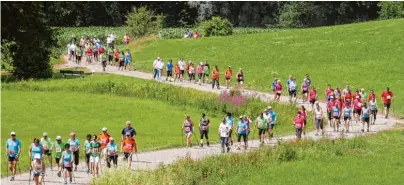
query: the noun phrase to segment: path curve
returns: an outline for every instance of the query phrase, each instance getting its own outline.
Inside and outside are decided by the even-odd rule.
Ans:
[[[207,156],[215,155],[219,155],[221,151],[219,144],[214,144],[209,147],[203,147],[195,146],[191,148],[177,148],[153,151],[137,153],[138,160],[134,157],[132,165],[132,169],[154,169],[163,164],[170,164],[181,158],[186,157],[187,153],[192,159],[200,159]],[[394,118],[385,119],[380,115],[377,116],[376,124],[371,126],[371,132],[367,133],[360,133],[361,125],[353,123],[350,133],[344,134],[332,132],[332,128],[329,127],[325,128],[325,136],[334,139],[342,136],[346,138],[351,138],[366,134],[370,134],[385,130],[392,129],[397,122],[400,122]],[[153,80],[152,74],[143,72],[133,71],[118,71],[116,66],[107,66],[107,70],[105,73],[127,76],[149,80]],[[77,172],[74,172],[75,180],[74,184],[90,184],[90,177],[86,172],[86,168],[83,161],[81,161]],[[16,185],[24,185],[28,184],[29,171],[21,174],[17,174],[14,181],[9,181],[9,177],[1,178],[1,184]],[[200,85],[186,82],[175,84],[171,83],[169,84],[190,88],[208,92],[221,93],[223,90],[212,89],[210,85]],[[64,66],[65,68],[76,67],[86,67],[91,72],[97,73],[102,71],[101,63],[84,64],[80,66],[73,62],[69,61]],[[63,179],[56,176],[57,171],[47,171],[47,175],[45,178],[45,185],[54,185],[63,184]],[[244,90],[243,94],[256,97],[264,101],[269,102],[272,95],[268,93],[248,90]],[[232,153],[242,152],[255,150],[259,147],[259,143],[257,140],[249,141],[249,150],[235,150],[234,145],[232,148]],[[279,140],[285,141],[295,139],[294,135],[287,136],[271,139],[268,145],[276,145]],[[321,138],[321,136],[316,136],[314,131],[306,134],[306,138],[317,140]],[[281,103],[285,103],[288,101],[288,97],[282,95],[281,99]],[[326,104],[320,102],[320,106],[325,110]],[[165,84],[170,82],[161,82]],[[118,161],[122,161],[120,157]],[[108,170],[104,168],[104,172]]]

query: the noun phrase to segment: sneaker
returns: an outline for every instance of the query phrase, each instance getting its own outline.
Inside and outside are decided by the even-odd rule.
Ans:
[[[361,129],[361,132],[364,132],[364,129]]]
[[[90,173],[90,169],[88,169],[87,171],[88,175]]]
[[[12,177],[11,176],[10,181],[14,181],[14,177]]]
[[[64,184],[67,184],[67,181],[65,179]]]
[[[209,147],[209,142],[207,142],[207,146]]]
[[[77,167],[76,165],[74,171],[77,171]]]
[[[60,170],[57,174],[58,177],[61,177],[61,173]]]
[[[230,151],[230,147],[227,147],[227,153],[231,152]]]
[[[203,144],[201,142],[200,147],[203,147]]]

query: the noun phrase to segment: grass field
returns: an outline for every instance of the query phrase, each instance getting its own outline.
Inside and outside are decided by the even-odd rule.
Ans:
[[[126,120],[131,120],[138,133],[137,143],[140,151],[165,148],[178,147],[182,145],[180,130],[185,114],[189,114],[197,125],[202,112],[207,114],[212,123],[211,142],[218,142],[216,131],[219,124],[224,115],[223,110],[225,106],[216,102],[218,95],[199,91],[192,89],[173,86],[150,81],[115,75],[95,75],[88,76],[83,79],[78,78],[64,79],[55,79],[39,81],[10,82],[2,84],[2,111],[1,115],[2,128],[1,132],[3,142],[7,139],[11,131],[17,131],[17,137],[23,142],[23,151],[21,155],[21,170],[27,169],[27,154],[28,148],[34,137],[41,137],[43,132],[47,132],[53,141],[57,135],[61,135],[64,140],[68,139],[69,133],[74,130],[83,144],[86,134],[99,134],[102,127],[106,126],[113,137],[119,138]],[[296,107],[285,105],[272,105],[278,114],[278,131],[280,135],[290,134],[294,132],[291,126],[291,115],[296,111]],[[247,104],[239,109],[248,115],[254,115],[258,111],[262,111],[268,104],[255,100],[249,100]],[[2,173],[6,170],[2,166]]]
[[[243,154],[215,156],[195,161],[187,158],[167,167],[160,168],[152,172],[137,172],[125,171],[115,172],[97,180],[92,184],[101,185],[114,181],[118,184],[123,184],[121,178],[130,181],[124,184],[224,184],[263,184],[299,184],[303,185],[322,184],[357,184],[361,185],[378,184],[403,184],[404,180],[402,177],[404,161],[404,148],[404,130],[385,131],[374,135],[361,137],[349,140],[337,140],[333,142],[325,139],[319,142],[308,141],[304,142],[283,144],[275,148],[265,148],[252,152]],[[132,177],[127,179],[122,177]]]
[[[309,73],[313,83],[320,91],[323,99],[323,91],[329,83],[334,87],[338,86],[342,88],[348,83],[355,89],[363,87],[367,90],[374,89],[378,97],[388,85],[397,96],[392,108],[394,112],[404,114],[404,106],[398,106],[404,103],[403,78],[404,65],[403,60],[404,47],[402,45],[404,38],[402,33],[404,29],[404,19],[398,19],[354,24],[338,26],[296,30],[287,30],[269,33],[230,36],[226,37],[216,37],[197,39],[174,39],[152,40],[148,42],[144,42],[145,46],[132,45],[135,68],[151,72],[152,62],[157,56],[161,56],[166,62],[170,59],[177,62],[180,57],[197,62],[208,60],[211,65],[218,65],[222,71],[230,64],[233,68],[235,74],[240,66],[245,71],[246,86],[253,89],[271,91],[271,83],[274,77],[278,77],[285,83],[289,75],[297,76],[297,81],[300,85],[306,73]],[[223,85],[224,74],[221,79]]]

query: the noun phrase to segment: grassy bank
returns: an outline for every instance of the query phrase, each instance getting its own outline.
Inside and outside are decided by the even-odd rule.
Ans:
[[[197,62],[208,60],[211,65],[218,65],[222,71],[229,65],[233,67],[235,73],[238,68],[243,68],[245,73],[245,85],[250,88],[265,91],[271,91],[271,83],[274,77],[278,77],[285,83],[288,76],[293,75],[297,77],[297,83],[301,83],[305,74],[309,73],[313,83],[320,91],[321,99],[323,99],[323,91],[329,83],[334,87],[338,86],[342,88],[348,83],[355,89],[363,87],[367,90],[374,89],[380,102],[380,94],[388,86],[396,94],[395,105],[392,109],[397,113],[404,114],[404,106],[397,106],[404,103],[404,92],[399,89],[404,88],[402,77],[404,66],[402,58],[404,52],[402,30],[404,30],[404,19],[398,19],[337,26],[308,29],[278,31],[278,32],[231,36],[227,37],[216,37],[197,39],[178,39],[154,40],[137,50],[136,45],[132,46],[135,67],[138,69],[150,72],[153,60],[160,55],[166,62],[170,59],[177,62],[180,57]],[[221,75],[221,82],[224,83],[224,75]]]
[[[396,130],[379,133],[375,135],[361,137],[350,140],[338,140],[334,141],[324,140],[318,142],[308,141],[297,143],[283,144],[275,148],[263,148],[253,152],[243,154],[225,155],[210,157],[195,161],[187,158],[166,167],[162,167],[152,172],[134,172],[122,170],[108,174],[92,183],[98,185],[103,185],[109,182],[116,182],[116,184],[179,184],[183,185],[190,184],[301,184],[358,184],[362,185],[375,184],[403,184],[404,180],[402,177],[404,161],[403,150],[404,144],[403,140],[404,130]]]

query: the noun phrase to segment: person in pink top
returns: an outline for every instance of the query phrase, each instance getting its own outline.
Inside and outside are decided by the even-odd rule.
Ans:
[[[353,109],[354,119],[356,120],[356,124],[359,120],[360,121],[361,112],[362,108],[362,102],[360,96],[356,96],[353,102]]]
[[[304,128],[303,131],[303,135],[305,135],[306,131],[305,127],[306,129],[307,117],[306,108],[302,105],[300,110],[301,114],[301,116],[303,119]]]
[[[299,141],[301,138],[302,132],[305,126],[304,125],[304,119],[301,114],[301,111],[298,111],[296,116],[294,118],[293,124],[295,128],[296,132],[297,141]]]
[[[332,108],[334,107],[335,103],[335,101],[333,97],[330,97],[330,100],[327,104],[327,116],[329,125],[331,126],[332,118],[331,111],[332,113]]]
[[[275,84],[275,88],[276,94],[275,101],[279,102],[280,100],[280,99],[282,92],[282,85],[280,80],[278,80],[276,86]]]
[[[198,77],[199,85],[201,85],[202,80],[201,82],[203,75],[203,62],[200,62],[200,63],[197,68]]]

